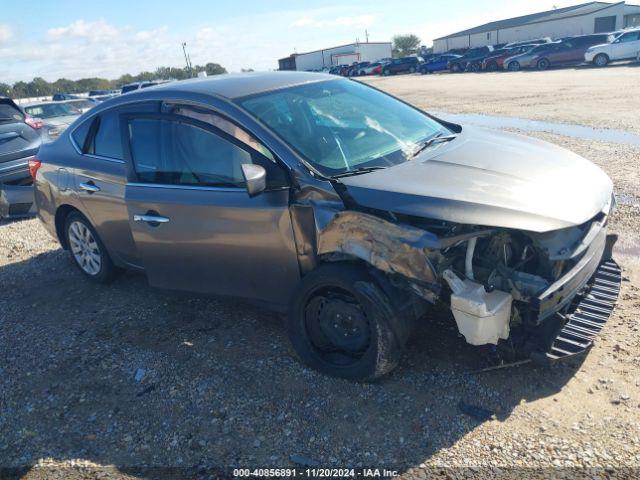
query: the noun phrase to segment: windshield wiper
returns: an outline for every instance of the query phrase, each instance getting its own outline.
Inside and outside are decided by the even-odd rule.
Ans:
[[[458,137],[455,135],[445,135],[439,134],[431,138],[430,138],[419,145],[417,149],[413,152],[409,158],[413,159],[422,152],[433,144],[440,143],[448,142]]]
[[[388,168],[384,166],[372,166],[370,167],[362,167],[339,174],[331,176],[331,178],[338,178],[356,175],[368,173],[372,171]]]

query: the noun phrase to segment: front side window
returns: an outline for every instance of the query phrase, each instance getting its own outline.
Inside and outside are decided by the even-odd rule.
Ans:
[[[413,108],[383,93],[356,82],[341,80],[334,80],[303,85],[240,99],[239,103],[283,140],[300,153],[313,167],[326,176],[344,173],[363,167],[389,166],[408,161],[421,143],[438,135],[444,135],[452,133],[439,123]]]
[[[146,183],[153,183],[226,187],[241,187],[244,183],[241,167],[242,163],[252,163],[251,154],[213,133],[198,126],[177,121],[141,118],[130,120],[129,129],[132,158],[139,180]]]
[[[166,104],[166,111],[170,113],[194,119],[211,125],[221,130],[239,141],[273,161],[276,161],[271,151],[252,135],[232,122],[212,111],[186,105],[174,104]]]

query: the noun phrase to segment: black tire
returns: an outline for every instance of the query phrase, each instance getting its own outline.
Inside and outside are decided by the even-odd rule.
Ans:
[[[416,70],[415,67],[414,68],[413,66],[409,68],[409,73],[411,74],[415,73]]]
[[[508,70],[513,72],[518,71],[519,71],[521,67],[518,61],[513,61],[508,64]]]
[[[609,58],[606,54],[602,53],[600,53],[595,56],[593,60],[593,64],[598,67],[605,67],[607,66],[609,62]]]
[[[545,70],[549,68],[550,64],[549,60],[545,58],[541,58],[543,59],[538,60],[537,65],[537,69],[540,70]]]
[[[383,69],[382,75],[384,76],[388,76],[390,75],[390,71],[386,69],[384,71]]]
[[[88,278],[98,283],[108,283],[113,280],[119,271],[112,261],[103,243],[94,228],[85,216],[76,211],[70,213],[65,220],[65,239],[70,251],[73,262],[80,271]],[[74,235],[76,235],[73,230],[78,228],[78,223],[82,224],[89,231],[94,242],[94,246],[90,247],[100,258],[99,266],[94,273],[91,269],[87,268],[88,262],[83,265],[74,251]],[[92,245],[88,241],[87,246]]]
[[[475,62],[470,65],[470,71],[473,72],[478,72],[481,70],[481,66],[479,63]]]
[[[327,375],[359,381],[371,381],[385,375],[398,365],[408,333],[400,327],[399,320],[388,298],[363,266],[352,264],[324,264],[305,276],[297,289],[292,301],[287,321],[288,334],[295,353],[304,364]]]
[[[450,66],[450,72],[453,73],[457,73],[461,71],[461,68],[459,64],[457,63],[455,63]]]
[[[498,70],[498,68],[497,63],[492,61],[493,62],[489,62],[486,67],[486,71],[490,72],[494,72]]]

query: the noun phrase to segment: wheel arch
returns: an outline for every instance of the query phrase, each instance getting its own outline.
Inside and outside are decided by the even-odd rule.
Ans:
[[[77,212],[84,216],[84,214],[77,208],[69,204],[64,204],[59,206],[56,210],[54,219],[55,227],[56,234],[61,245],[64,250],[68,250],[69,248],[64,230],[66,220],[69,214],[73,212]]]

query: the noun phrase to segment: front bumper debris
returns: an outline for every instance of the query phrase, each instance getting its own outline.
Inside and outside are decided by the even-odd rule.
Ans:
[[[573,357],[587,351],[593,344],[594,339],[604,327],[612,313],[618,298],[622,277],[622,270],[613,259],[609,259],[601,262],[588,283],[586,292],[574,298],[569,313],[563,316],[564,323],[558,334],[553,338],[547,351],[538,350],[531,352],[531,359],[537,363],[548,364],[556,361]]]

